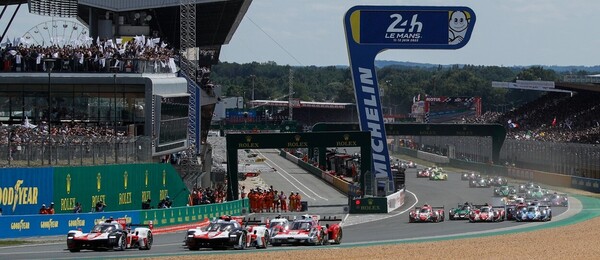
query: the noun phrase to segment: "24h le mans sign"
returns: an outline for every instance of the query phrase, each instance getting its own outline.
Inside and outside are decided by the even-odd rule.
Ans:
[[[393,180],[391,171],[381,104],[377,79],[375,72],[374,60],[377,54],[388,49],[458,49],[466,45],[469,40],[474,27],[476,18],[474,11],[467,7],[393,6],[356,6],[348,10],[344,18],[345,32],[354,84],[358,112],[361,130],[371,132],[371,142],[373,153],[371,171],[375,174],[375,178],[386,178]],[[395,191],[391,180],[388,190]]]

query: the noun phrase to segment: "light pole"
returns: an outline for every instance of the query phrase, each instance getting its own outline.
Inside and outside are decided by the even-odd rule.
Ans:
[[[386,82],[387,93],[388,99],[388,103],[389,113],[391,116],[392,112],[391,107],[392,100],[390,96],[391,90],[391,80],[386,80],[385,82]]]
[[[48,105],[48,147],[49,155],[48,164],[51,165],[52,156],[51,147],[52,149],[51,143],[51,139],[50,137],[52,130],[51,131],[52,125],[52,119],[51,115],[52,111],[51,105],[52,107],[51,96],[51,74],[56,60],[54,59],[44,59],[44,64],[46,69],[48,73]]]
[[[252,74],[251,76],[250,74],[250,76],[252,80],[252,95],[251,99],[254,100],[255,100],[255,80],[256,76]]]
[[[110,68],[112,70],[113,74],[113,88],[114,102],[113,100],[114,106],[114,112],[113,133],[114,144],[115,154],[115,163],[118,163],[118,158],[117,151],[118,153],[117,144],[117,137],[118,139],[117,132],[117,84],[116,80],[117,78],[117,74],[119,67],[115,66],[114,66]]]

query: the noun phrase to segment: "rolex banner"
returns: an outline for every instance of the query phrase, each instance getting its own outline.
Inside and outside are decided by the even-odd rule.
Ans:
[[[82,212],[92,212],[97,203],[101,202],[106,205],[103,211],[113,211],[136,210],[141,209],[143,201],[151,200],[151,205],[154,209],[162,199],[169,197],[173,207],[186,206],[189,192],[173,167],[168,164],[131,164],[127,165],[114,165],[79,167],[62,167],[54,168],[54,200],[56,213],[71,213],[76,203],[81,203]]]

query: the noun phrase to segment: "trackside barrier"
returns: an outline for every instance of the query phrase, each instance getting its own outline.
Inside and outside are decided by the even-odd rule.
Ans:
[[[599,179],[595,179],[580,177],[572,176],[571,181],[571,187],[574,188],[592,192],[596,193],[600,193],[600,181]]]
[[[514,167],[507,167],[499,165],[495,165],[464,161],[455,159],[449,159],[449,166],[457,168],[472,170],[487,174],[505,176],[516,179],[531,181],[548,185],[563,187],[570,187],[597,193],[600,193],[600,180],[552,173],[520,168]],[[402,152],[409,149],[398,149]]]
[[[135,223],[148,224],[152,221],[155,229],[161,233],[181,230],[200,225],[208,219],[219,217],[223,215],[241,215],[242,209],[248,205],[247,199],[216,204],[203,205],[188,207],[181,207],[166,209],[159,209],[128,211],[121,211],[97,213],[93,213],[42,215],[26,215],[0,216],[0,239],[26,237],[61,235],[66,235],[69,230],[81,229],[82,231],[87,232],[97,223],[110,218],[126,218],[128,223]]]
[[[387,196],[387,211],[388,213],[393,211],[399,208],[403,205],[404,205],[405,199],[405,187],[397,192]]]
[[[295,159],[289,160],[295,163],[301,168],[322,179],[328,183],[332,184],[336,188],[345,194],[349,194],[350,190],[351,183],[347,181],[337,177],[329,171],[324,171],[315,166],[314,166],[295,157],[292,157]],[[280,155],[288,158],[289,153],[282,151]]]
[[[350,206],[349,211],[351,214],[361,214],[384,213],[388,213],[388,197],[370,197],[366,198],[349,199]]]
[[[445,164],[449,163],[449,161],[448,157],[435,154],[418,151],[417,154],[417,158],[440,164]]]

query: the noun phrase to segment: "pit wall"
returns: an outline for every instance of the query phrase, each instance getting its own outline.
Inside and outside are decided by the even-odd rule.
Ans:
[[[188,201],[189,191],[171,164],[135,164],[68,167],[22,168],[0,168],[0,206],[3,215],[28,215],[37,214],[44,203],[48,208],[53,201],[55,205],[55,213],[72,213],[74,206],[78,202],[82,205],[82,212],[90,212],[97,202],[101,201],[107,205],[104,211],[125,211],[141,209],[142,202],[151,199],[151,206],[156,207],[160,200],[169,196],[173,206],[185,206]]]
[[[573,176],[540,171],[513,167],[509,167],[498,165],[486,164],[474,162],[470,162],[454,159],[449,159],[447,165],[451,167],[475,171],[485,174],[494,175],[498,175],[526,181],[532,181],[543,184],[561,187],[578,189],[596,193],[600,193],[600,180],[596,179]],[[434,161],[428,160],[430,156],[425,155],[427,153],[406,148],[399,148],[395,151],[401,154],[433,162]]]
[[[61,235],[66,235],[69,230],[73,230],[80,229],[84,232],[89,232],[96,223],[104,221],[110,218],[126,218],[128,223],[141,224],[149,224],[152,220],[153,227],[157,228],[173,226],[192,223],[197,223],[205,220],[219,217],[223,215],[242,215],[242,208],[247,208],[248,204],[247,199],[230,202],[186,207],[180,207],[165,209],[122,211],[94,213],[39,215],[0,216],[0,239],[11,239],[16,238]]]

